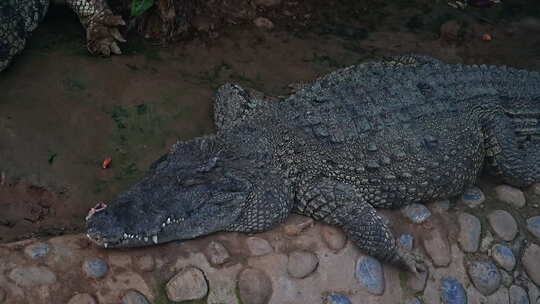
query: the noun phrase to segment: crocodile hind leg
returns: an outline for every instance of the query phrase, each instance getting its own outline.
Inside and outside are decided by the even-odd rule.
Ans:
[[[540,131],[540,114],[527,119],[532,121],[536,120],[535,124],[530,128],[521,129],[517,122],[519,117],[512,117],[519,114],[508,113],[506,114],[500,113],[495,115],[488,121],[484,127],[486,136],[486,150],[488,169],[495,175],[501,176],[508,183],[520,187],[524,187],[540,181],[540,147],[538,140],[522,139],[528,136],[537,136]]]
[[[112,54],[122,54],[117,42],[126,42],[117,28],[126,24],[121,16],[113,14],[105,0],[61,0],[68,4],[77,15],[82,24],[86,30],[87,47],[90,53],[104,56],[108,56]]]
[[[390,230],[377,213],[374,207],[368,203],[357,189],[350,185],[322,178],[321,182],[313,183],[307,192],[302,193],[297,204],[295,212],[341,227],[352,241],[364,252],[382,261],[406,268],[415,273],[421,272],[425,270],[422,260],[419,256],[398,245]]]

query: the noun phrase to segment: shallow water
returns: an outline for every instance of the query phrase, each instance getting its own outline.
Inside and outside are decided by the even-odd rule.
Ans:
[[[269,31],[247,24],[223,28],[216,39],[199,38],[163,47],[149,45],[132,35],[128,44],[123,46],[124,55],[110,58],[89,57],[84,47],[83,33],[76,18],[64,9],[53,9],[31,39],[27,48],[0,77],[0,172],[2,176],[0,190],[0,243],[35,235],[46,235],[81,230],[87,210],[99,201],[108,201],[140,178],[151,162],[167,151],[168,147],[177,140],[182,140],[213,132],[212,113],[212,100],[215,89],[227,82],[234,82],[275,96],[290,93],[289,84],[311,80],[318,76],[341,67],[384,56],[412,52],[430,54],[449,62],[504,64],[540,71],[540,35],[518,24],[513,34],[508,31],[508,23],[487,25],[494,38],[491,42],[474,39],[453,44],[440,41],[438,31],[431,26],[415,27],[414,16],[426,10],[420,6],[401,7],[397,5],[380,11],[366,11],[366,20],[384,14],[384,23],[330,23],[322,23],[300,30],[292,30],[278,23],[275,30]],[[101,170],[101,160],[112,157],[111,168]],[[439,10],[458,15],[464,13],[443,7]],[[491,14],[487,11],[471,10],[476,14]],[[430,11],[435,17],[441,14],[436,8]],[[515,16],[508,16],[509,20],[522,20]]]

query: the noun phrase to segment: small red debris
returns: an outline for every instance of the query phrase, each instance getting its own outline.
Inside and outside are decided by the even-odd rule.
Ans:
[[[491,35],[486,33],[487,34],[483,34],[482,36],[482,40],[486,41],[490,41],[492,40],[492,36]]]
[[[102,169],[107,169],[110,165],[112,161],[112,158],[108,157],[103,160],[101,165]]]

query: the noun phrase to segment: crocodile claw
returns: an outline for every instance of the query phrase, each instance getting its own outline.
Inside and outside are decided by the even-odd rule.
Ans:
[[[401,246],[398,246],[396,255],[400,264],[408,270],[415,274],[416,276],[420,276],[420,274],[427,271],[427,268],[423,256],[419,254],[409,250]]]
[[[108,10],[100,14],[91,19],[87,27],[87,47],[90,53],[107,57],[113,54],[122,54],[121,50],[117,43],[126,41],[119,32],[118,27],[126,24],[121,16],[114,15]]]

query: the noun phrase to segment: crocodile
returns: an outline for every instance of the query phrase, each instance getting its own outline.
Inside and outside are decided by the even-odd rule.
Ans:
[[[0,3],[0,71],[4,70],[16,55],[20,53],[24,48],[28,38],[42,20],[46,14],[49,6],[49,0],[2,0]],[[126,24],[121,16],[113,14],[105,0],[52,0],[52,3],[67,5],[76,13],[86,31],[87,47],[90,53],[105,56],[112,54],[120,54],[121,50],[117,43],[126,41],[119,32],[119,27]]]
[[[196,238],[216,232],[262,232],[282,222],[292,213],[308,216],[328,224],[339,226],[362,251],[380,260],[402,266],[415,272],[424,270],[425,262],[420,254],[398,245],[386,221],[376,212],[378,208],[398,208],[413,203],[421,203],[456,196],[472,185],[483,171],[499,176],[507,184],[524,187],[540,181],[540,73],[500,66],[449,64],[427,56],[403,55],[347,67],[317,79],[287,97],[271,99],[229,83],[218,89],[213,109],[217,133],[175,143],[169,152],[156,161],[142,179],[108,205],[101,204],[91,210],[86,221],[87,237],[102,247],[135,247]]]

